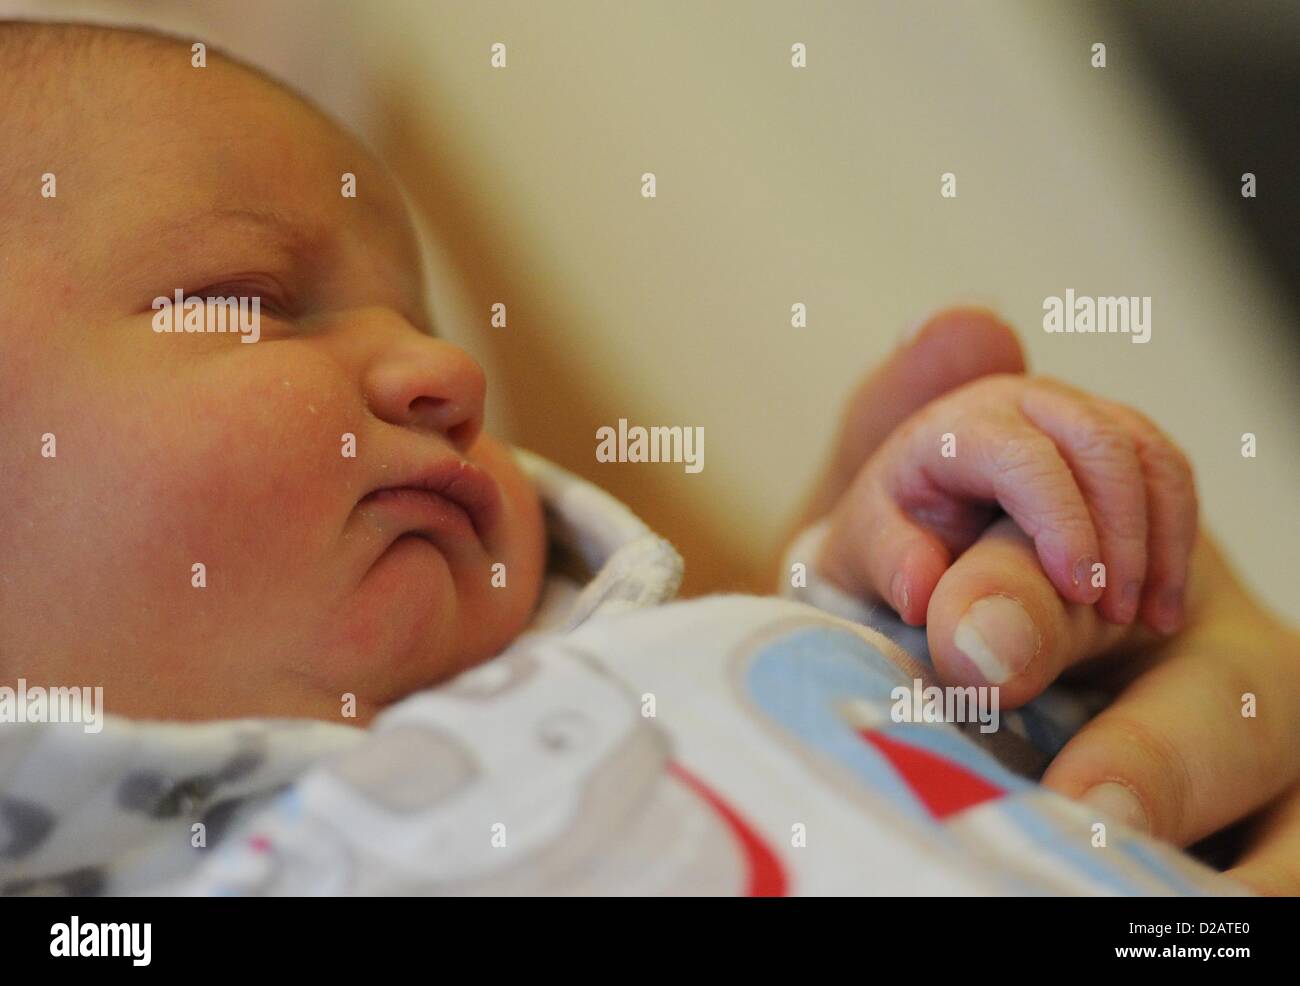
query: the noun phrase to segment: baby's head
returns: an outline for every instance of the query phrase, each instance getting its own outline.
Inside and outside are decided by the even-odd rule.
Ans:
[[[384,705],[495,654],[526,626],[538,596],[545,551],[539,501],[507,449],[483,432],[485,381],[481,368],[459,348],[430,335],[418,242],[396,183],[356,140],[284,87],[208,49],[205,68],[193,66],[190,43],[143,33],[77,26],[0,24],[0,216],[0,657],[0,685],[102,686],[105,710],[134,717],[190,719],[262,715],[323,718],[363,725]],[[186,297],[260,297],[258,341],[238,332],[160,332],[160,318],[178,289]],[[178,308],[200,324],[217,304]],[[347,693],[356,696],[356,719],[340,718]],[[345,197],[344,174],[355,175],[355,197]]]

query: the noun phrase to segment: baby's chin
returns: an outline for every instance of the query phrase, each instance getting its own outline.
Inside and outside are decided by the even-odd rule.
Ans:
[[[299,597],[305,612],[272,615],[273,622],[291,621],[291,646],[270,649],[256,665],[277,668],[275,685],[285,708],[280,714],[300,716],[304,707],[321,711],[311,716],[355,725],[419,690],[435,687],[503,652],[531,623],[540,594],[545,562],[545,535],[540,499],[507,446],[490,439],[476,442],[470,456],[499,483],[502,502],[501,520],[488,545],[477,541],[447,542],[463,534],[397,536],[364,570],[349,569],[342,583],[316,587],[310,599]],[[266,649],[268,644],[250,642],[250,650]]]
[[[350,690],[368,705],[378,709],[399,701],[421,690],[441,686],[458,675],[499,655],[527,628],[530,612],[468,605],[463,602],[453,610],[456,618],[417,620],[408,639],[395,638],[382,650],[355,652],[356,684]],[[444,609],[435,616],[450,616]],[[339,682],[349,680],[345,674]]]
[[[360,695],[363,688],[377,702],[388,704],[420,689],[436,686],[501,653],[529,627],[540,593],[542,561],[516,552],[496,581],[489,565],[476,566],[472,574],[453,569],[437,546],[414,536],[397,540],[367,574],[366,583],[352,602],[350,617],[327,650],[340,654],[341,660],[322,672],[341,683],[353,682],[351,690]]]
[[[336,619],[327,619],[320,648],[321,659],[312,676],[326,686],[369,697],[371,701],[390,701],[418,687],[427,687],[452,674],[482,648],[475,645],[481,632],[473,625],[487,616],[474,601],[479,593],[472,587],[459,584],[467,577],[457,578],[439,547],[418,536],[402,536],[388,546],[341,605]]]

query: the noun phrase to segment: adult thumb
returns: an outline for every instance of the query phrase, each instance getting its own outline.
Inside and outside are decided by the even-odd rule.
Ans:
[[[861,380],[853,392],[842,415],[837,438],[823,476],[796,525],[796,530],[830,512],[867,459],[897,426],[930,401],[969,382],[991,374],[1025,372],[1026,364],[1016,332],[995,314],[984,308],[959,306],[939,310],[912,326],[894,352]]]

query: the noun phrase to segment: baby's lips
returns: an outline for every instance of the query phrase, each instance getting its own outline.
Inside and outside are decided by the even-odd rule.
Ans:
[[[405,479],[387,484],[381,489],[407,488],[435,493],[460,506],[469,517],[480,540],[485,542],[499,523],[503,509],[503,500],[499,485],[489,471],[456,456],[450,456],[423,467],[400,473]]]

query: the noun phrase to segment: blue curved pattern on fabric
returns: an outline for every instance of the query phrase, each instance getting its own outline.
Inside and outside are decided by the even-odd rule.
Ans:
[[[745,674],[745,685],[754,702],[766,714],[807,743],[826,754],[864,780],[870,789],[888,798],[918,823],[933,824],[933,819],[915,799],[903,779],[836,713],[836,704],[852,698],[882,706],[887,716],[891,688],[911,683],[898,668],[854,632],[835,627],[814,626],[795,629],[761,648],[751,658]]]
[[[1107,864],[1109,860],[1106,849],[1094,848],[1089,844],[1079,844],[1063,838],[1054,825],[1040,814],[1033,806],[1023,801],[1009,799],[1003,804],[1007,815],[1030,840],[1117,894],[1124,895],[1146,895],[1150,889],[1125,878],[1120,870]],[[1156,872],[1152,876],[1163,877],[1163,873]]]
[[[853,698],[879,705],[882,715],[881,732],[956,763],[995,785],[1014,791],[1033,787],[1033,783],[1012,772],[951,725],[931,723],[894,723],[889,719],[890,691],[900,685],[911,688],[912,681],[880,652],[856,634],[835,627],[818,626],[795,629],[762,648],[751,659],[746,681],[750,693],[760,708],[796,734],[853,767],[875,786],[882,771],[890,778],[897,778],[893,766],[872,748],[835,711],[836,704]],[[897,781],[911,804],[915,800],[904,783]]]
[[[1117,848],[1139,862],[1142,867],[1163,881],[1171,891],[1182,895],[1199,896],[1211,896],[1208,892],[1201,889],[1190,883],[1183,878],[1147,846],[1135,840],[1123,839]]]
[[[791,732],[856,774],[872,791],[889,799],[914,820],[943,830],[888,759],[868,743],[837,712],[837,706],[850,698],[876,705],[881,710],[881,732],[957,764],[993,784],[1009,790],[1032,788],[1033,784],[1016,775],[950,725],[930,723],[893,723],[889,718],[892,690],[900,685],[910,688],[913,682],[885,656],[855,633],[835,627],[815,626],[795,629],[759,649],[751,658],[745,677],[748,692],[760,709]]]
[[[811,626],[793,629],[753,652],[743,677],[754,704],[776,722],[856,775],[871,791],[895,804],[907,817],[955,842],[955,837],[926,810],[886,757],[865,741],[837,711],[839,704],[852,699],[877,705],[881,711],[880,733],[950,761],[1008,792],[989,808],[997,811],[1022,833],[1022,837],[1108,890],[1121,894],[1146,894],[1151,888],[1132,879],[1134,869],[1164,884],[1171,893],[1199,895],[1203,893],[1139,843],[1124,838],[1108,851],[1093,848],[1087,838],[1072,839],[1026,797],[1039,787],[1005,767],[978,744],[947,723],[894,723],[889,719],[890,691],[901,684],[910,688],[912,681],[879,651],[855,633],[837,627]],[[1041,890],[1025,883],[1020,891],[1032,894]]]

